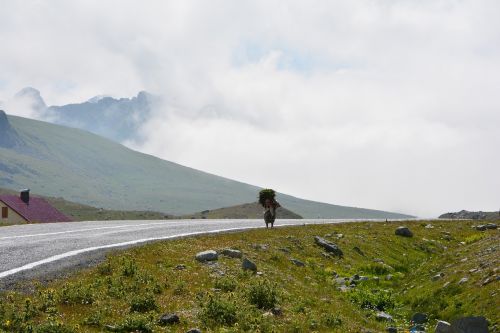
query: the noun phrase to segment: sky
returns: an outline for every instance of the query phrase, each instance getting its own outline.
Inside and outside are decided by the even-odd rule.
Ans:
[[[198,169],[300,197],[329,203],[402,212],[427,217],[463,209],[492,211],[500,208],[500,2],[495,0],[462,0],[256,1],[184,1],[0,0],[0,100],[6,101],[23,87],[30,86],[39,89],[48,106],[82,102],[96,95],[131,97],[143,90],[163,96],[166,103],[156,108],[141,130],[144,141],[124,143],[129,147]],[[6,112],[36,118],[36,113],[13,107]]]

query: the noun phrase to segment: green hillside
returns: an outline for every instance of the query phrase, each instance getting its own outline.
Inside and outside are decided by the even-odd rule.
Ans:
[[[85,131],[14,116],[8,116],[10,137],[17,137],[15,144],[0,145],[0,186],[11,189],[30,187],[35,193],[48,196],[61,197],[67,200],[105,209],[124,210],[157,211],[173,215],[183,215],[198,211],[209,210],[255,201],[259,188],[254,186],[213,175],[134,151],[116,143]],[[279,193],[278,198],[282,206],[306,218],[400,218],[406,215],[372,210],[332,205],[304,200]]]

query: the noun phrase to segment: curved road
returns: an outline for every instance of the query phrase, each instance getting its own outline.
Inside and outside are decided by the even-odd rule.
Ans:
[[[104,221],[34,224],[0,227],[0,289],[23,279],[39,277],[48,277],[76,267],[84,267],[97,262],[104,257],[104,253],[112,249],[128,247],[148,242],[200,234],[264,227],[263,220],[165,220],[161,221]],[[356,220],[306,220],[277,220],[275,226],[344,222]]]

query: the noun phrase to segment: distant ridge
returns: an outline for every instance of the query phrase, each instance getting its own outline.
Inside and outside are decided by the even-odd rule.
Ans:
[[[156,211],[171,215],[183,215],[198,211],[211,210],[255,201],[259,187],[213,175],[131,150],[119,144],[85,131],[14,116],[7,116],[8,122],[23,144],[23,150],[12,147],[0,147],[0,187],[15,189],[27,187],[42,195],[65,198],[67,200],[92,206],[116,210]],[[409,215],[360,208],[340,206],[306,200],[278,193],[278,199],[282,206],[306,218],[405,218]]]

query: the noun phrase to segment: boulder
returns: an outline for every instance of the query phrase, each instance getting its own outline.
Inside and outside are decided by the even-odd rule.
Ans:
[[[161,317],[159,320],[159,324],[162,325],[168,325],[175,324],[180,322],[180,320],[177,314],[173,313],[169,313],[161,316]]]
[[[241,251],[234,249],[227,248],[229,249],[224,249],[222,252],[223,255],[233,258],[242,258],[242,254],[243,255]]]
[[[475,229],[479,231],[483,231],[487,230],[487,229],[486,225],[479,225],[475,226]]]
[[[451,333],[488,333],[488,322],[485,317],[479,316],[475,317],[471,316],[469,317],[464,317],[454,320],[451,324]]]
[[[458,284],[460,285],[467,282],[468,280],[468,278],[467,277],[463,277],[463,278],[459,280]]]
[[[408,227],[403,226],[399,226],[395,231],[395,235],[406,237],[413,237],[413,234]]]
[[[216,251],[212,250],[209,250],[205,251],[197,253],[195,257],[196,259],[197,260],[201,262],[212,261],[218,260],[218,255]]]
[[[281,316],[283,313],[282,309],[279,307],[273,307],[275,308],[271,309],[271,313],[275,316]]]
[[[305,265],[306,264],[301,261],[297,259],[293,259],[293,258],[289,260],[295,265],[300,267],[304,267]]]
[[[396,327],[388,327],[387,329],[386,327],[386,332],[391,333],[398,333],[398,331]]]
[[[488,229],[496,229],[498,228],[497,224],[491,223],[489,223],[484,226]]]
[[[452,333],[451,326],[448,322],[438,320],[435,329],[435,333]]]
[[[243,270],[250,270],[254,272],[257,272],[257,265],[251,261],[249,259],[245,258],[242,263],[242,266]]]
[[[377,312],[375,318],[380,321],[393,321],[393,320],[392,316],[384,312],[380,311],[381,312]]]
[[[324,239],[324,238],[317,236],[314,237],[316,244],[322,247],[328,252],[335,254],[337,256],[342,257],[343,253],[341,249],[335,244]]]
[[[411,320],[413,323],[418,324],[423,324],[427,322],[428,321],[428,317],[427,314],[421,313],[416,313],[412,316]]]
[[[194,328],[189,330],[185,333],[201,333],[201,329],[200,331],[198,328]]]

